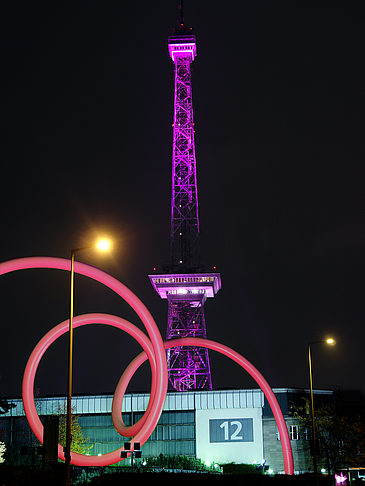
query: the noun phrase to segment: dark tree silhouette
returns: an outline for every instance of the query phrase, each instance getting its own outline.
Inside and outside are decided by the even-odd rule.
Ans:
[[[0,396],[0,414],[4,414],[8,412],[8,411],[16,406],[15,404],[10,402],[4,398],[1,398]]]

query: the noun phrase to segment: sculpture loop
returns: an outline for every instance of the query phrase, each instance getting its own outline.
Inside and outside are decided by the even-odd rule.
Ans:
[[[129,364],[119,380],[114,394],[112,406],[112,418],[115,429],[124,437],[133,437],[135,441],[144,444],[149,438],[157,424],[161,414],[166,396],[168,379],[165,349],[177,346],[201,346],[222,353],[244,368],[256,381],[264,393],[273,412],[279,431],[283,453],[285,474],[294,474],[292,451],[288,432],[282,412],[273,391],[263,376],[252,364],[241,355],[227,346],[210,340],[199,338],[185,338],[163,341],[154,319],[139,298],[119,281],[101,270],[75,261],[74,271],[99,282],[111,289],[124,299],[135,311],[142,321],[146,329],[148,337],[138,328],[128,321],[119,317],[106,314],[87,314],[75,317],[73,323],[75,328],[90,324],[105,324],[124,330],[137,340],[144,350]],[[34,401],[34,381],[38,365],[44,353],[52,343],[68,330],[69,321],[66,320],[53,328],[39,341],[28,360],[23,377],[22,392],[25,413],[30,426],[39,441],[43,444],[43,426],[37,413]],[[150,397],[146,412],[136,424],[126,427],[121,414],[123,397],[130,380],[138,368],[147,358],[150,363],[152,376]],[[27,257],[0,263],[0,275],[17,270],[47,268],[70,271],[70,260],[51,257]],[[120,461],[121,448],[101,456],[88,456],[71,452],[71,464],[83,466],[106,466]],[[59,445],[58,453],[60,459],[64,460],[63,447]]]

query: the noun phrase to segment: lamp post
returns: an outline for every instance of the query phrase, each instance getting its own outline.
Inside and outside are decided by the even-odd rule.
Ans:
[[[66,444],[64,448],[66,471],[66,486],[70,486],[71,472],[71,439],[72,441],[71,432],[71,413],[72,409],[71,405],[72,399],[72,388],[73,354],[73,326],[74,304],[74,265],[76,253],[85,250],[90,249],[95,247],[101,251],[107,251],[110,247],[110,241],[103,239],[98,241],[95,245],[73,249],[71,250],[70,263],[71,263],[70,270],[70,304],[69,327],[68,356],[68,367],[67,390],[66,428]]]
[[[336,344],[335,340],[332,338],[328,338],[325,340],[309,342],[308,347],[308,359],[309,371],[310,391],[311,409],[312,431],[313,460],[313,466],[314,474],[317,475],[317,455],[316,441],[315,420],[314,409],[313,386],[312,368],[311,349],[311,345],[319,343],[331,345],[332,346]]]

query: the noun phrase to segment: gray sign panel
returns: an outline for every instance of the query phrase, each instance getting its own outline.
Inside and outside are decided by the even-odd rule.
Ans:
[[[211,443],[222,442],[253,442],[253,418],[223,418],[221,419],[209,419],[209,439]]]

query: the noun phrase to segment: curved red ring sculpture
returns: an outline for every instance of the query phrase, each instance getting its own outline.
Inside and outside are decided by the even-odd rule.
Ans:
[[[146,307],[127,287],[113,277],[98,269],[75,261],[75,272],[82,274],[100,282],[114,291],[130,304],[144,324],[150,339],[138,328],[122,318],[105,314],[89,314],[76,317],[73,322],[75,328],[88,324],[106,324],[125,330],[139,342],[144,350],[129,364],[119,380],[113,397],[112,414],[113,423],[117,431],[125,437],[131,437],[144,444],[152,433],[160,417],[167,392],[167,364],[164,350],[173,346],[194,345],[204,347],[220,352],[242,366],[256,381],[266,396],[274,415],[280,435],[283,453],[285,474],[294,474],[293,457],[287,427],[278,402],[270,386],[260,372],[247,360],[241,355],[227,346],[210,340],[199,338],[184,338],[163,342],[156,324]],[[35,408],[33,391],[35,374],[41,358],[50,345],[61,335],[68,331],[68,320],[50,330],[35,347],[28,361],[23,380],[23,400],[25,412],[30,426],[39,440],[43,442],[43,428]],[[137,423],[129,427],[124,426],[121,414],[123,397],[129,382],[136,370],[148,358],[150,362],[152,375],[151,394],[146,412]],[[0,264],[0,275],[13,271],[34,268],[52,268],[70,271],[70,260],[51,257],[30,257],[13,260]],[[86,456],[72,452],[71,459],[72,464],[86,466],[103,466],[112,464],[120,461],[120,449],[100,456]],[[63,448],[59,445],[59,457],[64,460]]]
[[[284,459],[284,468],[286,474],[294,474],[294,469],[292,451],[288,432],[282,412],[276,397],[267,381],[259,371],[245,358],[241,354],[222,344],[211,340],[200,338],[180,338],[163,342],[166,349],[181,346],[195,346],[204,347],[218,352],[228,357],[245,369],[257,383],[265,395],[272,410],[277,425],[281,440]],[[132,377],[137,370],[147,360],[147,354],[143,351],[135,358],[130,363],[122,375],[116,387],[113,398],[112,409],[112,414],[113,424],[118,433],[124,436],[129,437],[128,433],[130,428],[125,426],[121,414],[123,400],[125,391]],[[133,434],[138,432],[144,416],[134,425]]]
[[[22,389],[24,409],[29,425],[40,442],[43,443],[43,425],[39,417],[35,406],[34,397],[34,382],[37,369],[41,359],[50,345],[69,330],[69,321],[66,320],[53,328],[43,336],[34,349],[29,358],[24,373]],[[72,327],[76,328],[90,324],[104,324],[118,328],[127,332],[139,342],[145,351],[143,354],[145,358],[150,360],[152,371],[152,375],[155,376],[156,370],[151,342],[141,330],[128,321],[119,317],[105,314],[86,314],[74,318]],[[76,465],[83,466],[105,466],[121,461],[120,453],[124,448],[120,448],[101,456],[87,455],[71,452],[71,462]],[[139,427],[135,435],[137,440],[143,444],[149,438],[150,433],[143,428],[147,420],[137,422],[133,427]],[[59,443],[58,450],[58,457],[64,461],[64,455],[63,448]],[[151,395],[148,408],[148,414],[153,404],[153,392],[151,389]]]
[[[103,284],[118,294],[132,307],[143,322],[149,336],[154,360],[151,364],[152,380],[149,414],[142,430],[135,436],[135,440],[144,443],[152,433],[160,418],[166,395],[168,378],[166,356],[161,335],[155,322],[148,310],[136,295],[122,283],[108,274],[94,267],[75,261],[74,268],[75,272],[93,279]],[[27,257],[0,263],[0,275],[19,270],[49,268],[70,271],[71,264],[69,260],[52,257]],[[71,453],[71,463],[78,465],[86,465],[105,466],[120,461],[120,457],[110,463],[110,456],[106,460],[104,456],[82,456],[82,463],[80,458]],[[27,408],[28,404],[27,396],[33,395],[33,391],[26,388],[25,384],[30,382],[23,379],[23,399],[25,412],[28,420],[32,418],[32,410]],[[33,369],[34,364],[27,368],[35,372],[37,368]],[[61,459],[64,459],[63,451]]]

